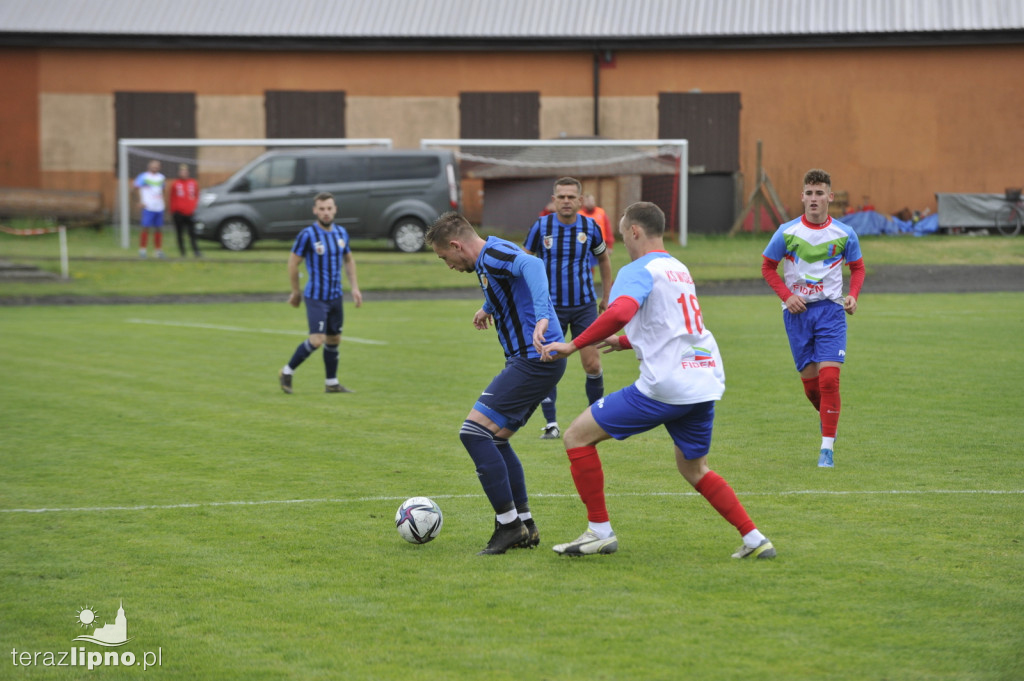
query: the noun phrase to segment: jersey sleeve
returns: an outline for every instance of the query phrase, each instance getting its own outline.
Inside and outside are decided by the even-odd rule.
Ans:
[[[309,239],[309,233],[308,229],[303,229],[296,238],[291,251],[294,254],[304,258],[308,249]]]
[[[635,262],[630,266],[620,268],[613,285],[609,300],[613,303],[619,296],[627,296],[635,300],[638,306],[642,306],[653,289],[653,278],[646,268],[633,266]]]
[[[773,235],[763,253],[764,258],[769,258],[777,262],[781,262],[785,257],[787,248],[783,232],[780,228]]]
[[[851,263],[862,259],[862,256],[858,237],[855,231],[849,228],[848,232],[849,236],[845,245],[843,255],[847,262]]]
[[[345,245],[343,249],[341,254],[343,257],[351,253],[350,240],[350,236],[345,228],[339,225],[336,225],[340,232],[344,241]]]
[[[620,296],[583,332],[571,341],[578,349],[598,342],[616,333],[623,328],[635,315],[640,306],[636,300],[628,296]]]
[[[762,276],[779,298],[784,302],[790,298],[794,294],[786,285],[784,281],[778,272],[779,261],[772,259],[767,256],[763,256],[762,269],[761,268]]]
[[[540,252],[541,245],[540,241],[541,239],[540,220],[536,220],[531,227],[523,244],[523,248],[535,254]]]
[[[538,258],[525,253],[520,253],[513,260],[510,267],[510,272],[514,275],[522,278],[527,286],[538,318],[556,319],[549,295],[547,276],[543,262]]]
[[[592,243],[591,252],[594,256],[598,256],[607,250],[607,244],[604,239],[602,229],[595,219],[586,218],[586,222],[587,230]]]
[[[853,298],[859,298],[860,293],[865,277],[865,269],[863,259],[861,258],[848,263],[851,274],[849,293]]]

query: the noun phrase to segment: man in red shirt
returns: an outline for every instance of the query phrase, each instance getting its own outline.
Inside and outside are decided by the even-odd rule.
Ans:
[[[173,181],[170,187],[170,207],[177,233],[177,239],[182,258],[187,255],[186,248],[184,244],[183,233],[187,232],[195,257],[202,257],[196,241],[193,216],[198,202],[199,191],[197,181],[190,177],[188,164],[179,164],[178,178]]]

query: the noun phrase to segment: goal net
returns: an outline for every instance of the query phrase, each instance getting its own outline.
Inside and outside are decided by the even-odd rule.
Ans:
[[[122,249],[130,247],[130,231],[132,218],[137,216],[137,208],[131,205],[130,196],[134,179],[146,169],[151,160],[161,161],[161,171],[168,179],[168,184],[177,176],[179,164],[186,164],[201,188],[221,183],[247,164],[268,150],[280,148],[349,147],[369,147],[392,148],[392,140],[388,138],[317,138],[295,139],[291,138],[217,139],[124,138],[118,141],[118,176],[117,219],[119,223]]]
[[[460,165],[464,215],[482,228],[517,238],[523,235],[546,208],[552,194],[554,181],[566,175],[581,180],[584,194],[592,194],[596,202],[608,215],[614,227],[625,208],[636,201],[649,201],[658,205],[666,215],[666,231],[685,246],[687,238],[687,191],[688,145],[686,140],[610,140],[590,139],[527,140],[487,139],[423,139],[421,148],[442,148],[454,151]]]

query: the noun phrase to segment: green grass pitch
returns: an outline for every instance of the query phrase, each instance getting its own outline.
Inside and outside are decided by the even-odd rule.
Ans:
[[[834,470],[817,469],[818,426],[789,358],[777,299],[704,297],[704,317],[723,349],[728,389],[719,407],[709,464],[732,484],[752,517],[779,549],[776,561],[730,560],[740,537],[677,475],[667,435],[660,431],[601,446],[610,510],[621,548],[615,555],[572,559],[555,556],[550,545],[576,537],[586,525],[560,441],[539,441],[539,413],[512,441],[526,468],[542,542],[537,550],[478,558],[493,521],[457,431],[479,391],[502,366],[494,331],[474,331],[469,321],[479,301],[382,302],[347,308],[340,377],[356,394],[325,395],[320,353],[300,368],[290,397],[278,390],[276,374],[303,336],[304,314],[283,304],[7,307],[0,317],[0,644],[0,679],[403,679],[635,679],[980,680],[1024,679],[1024,465],[1024,367],[1020,352],[1024,295],[865,295],[850,324],[849,361],[842,375],[843,410]],[[123,601],[135,667],[45,666],[39,653],[101,648],[71,640],[89,631],[75,614],[88,606],[109,623]],[[441,537],[422,547],[403,542],[392,525],[397,505],[414,494],[433,497],[446,513]],[[580,361],[573,357],[560,387],[559,418],[564,428],[585,405]],[[636,364],[631,352],[604,357],[608,391],[635,380]],[[160,663],[142,674],[143,658],[158,651]]]

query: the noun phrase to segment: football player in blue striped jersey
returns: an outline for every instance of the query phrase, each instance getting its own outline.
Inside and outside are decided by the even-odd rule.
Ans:
[[[508,441],[528,420],[540,402],[553,388],[564,373],[565,360],[549,363],[541,361],[540,350],[545,344],[564,340],[548,291],[547,279],[541,261],[525,252],[516,244],[493,236],[483,239],[463,216],[451,211],[439,217],[427,232],[426,241],[451,270],[476,273],[484,298],[484,304],[474,315],[472,322],[475,328],[483,330],[494,326],[505,356],[505,366],[478,397],[460,429],[460,439],[475,464],[477,474],[495,514],[494,534],[479,555],[502,554],[512,548],[533,548],[539,544],[539,532],[530,510],[523,466]]]
[[[601,228],[595,220],[579,213],[582,205],[582,186],[579,180],[564,176],[556,181],[552,198],[556,211],[540,218],[533,224],[524,243],[525,252],[537,255],[544,262],[551,297],[564,334],[578,335],[595,321],[599,312],[606,310],[613,281],[608,250]],[[581,362],[586,376],[585,391],[589,405],[604,396],[604,385],[600,354],[596,348],[587,346],[579,351]],[[557,389],[553,389],[541,405],[546,422],[540,439],[556,439],[560,435],[556,409]],[[596,258],[600,270],[603,293],[599,301],[593,279],[592,258]]]
[[[347,229],[333,222],[337,209],[333,195],[323,192],[315,196],[313,210],[317,222],[302,230],[296,238],[288,262],[288,270],[291,289],[289,304],[297,308],[305,300],[309,332],[308,338],[297,347],[292,357],[279,373],[279,384],[284,393],[293,393],[292,379],[295,369],[320,347],[324,346],[325,393],[349,393],[354,391],[340,384],[338,379],[339,349],[344,318],[343,308],[342,271],[348,279],[352,297],[357,309],[362,303],[362,295],[358,285],[356,266],[350,247]],[[299,267],[304,260],[308,276],[304,291],[300,290]]]

